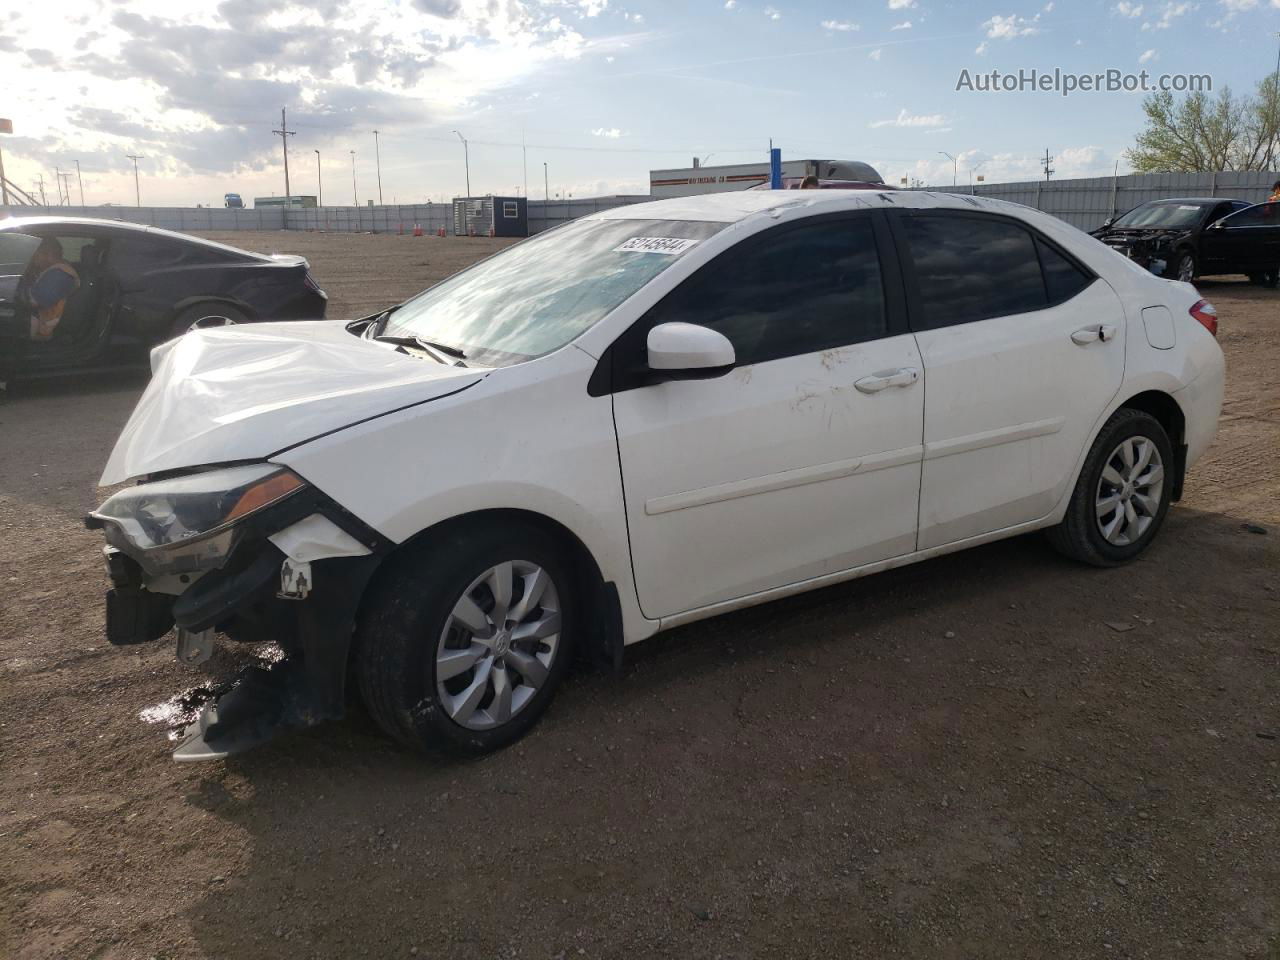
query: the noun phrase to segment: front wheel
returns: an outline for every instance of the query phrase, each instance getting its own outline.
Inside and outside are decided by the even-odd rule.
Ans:
[[[1172,471],[1174,462],[1171,442],[1161,424],[1147,412],[1123,407],[1108,420],[1088,453],[1063,521],[1047,532],[1051,543],[1061,552],[1083,562],[1099,566],[1116,566],[1141,554],[1153,540],[1168,511],[1173,480]]]
[[[529,730],[547,708],[570,662],[577,606],[571,568],[556,545],[536,529],[510,526],[469,530],[436,539],[396,560],[374,589],[356,637],[356,667],[362,698],[375,720],[390,735],[409,746],[428,751],[474,756],[507,746]]]
[[[1193,281],[1197,274],[1197,263],[1193,252],[1189,250],[1183,250],[1175,253],[1171,259],[1166,269],[1166,277],[1189,283]]]

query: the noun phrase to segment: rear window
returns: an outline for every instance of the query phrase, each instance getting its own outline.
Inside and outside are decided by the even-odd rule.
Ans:
[[[1043,309],[1048,302],[1035,243],[1029,231],[1010,221],[974,217],[925,215],[905,217],[903,221],[914,264],[918,295],[923,316],[917,319],[917,325],[928,329]]]

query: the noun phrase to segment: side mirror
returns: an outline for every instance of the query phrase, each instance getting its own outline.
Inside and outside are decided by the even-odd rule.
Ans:
[[[735,366],[736,358],[732,344],[723,334],[703,326],[681,322],[669,322],[657,325],[649,331],[647,338],[647,357],[649,369],[661,379],[695,379],[716,377],[728,372]]]
[[[1105,229],[1110,227],[1115,221],[1116,217],[1109,217],[1102,223],[1101,227]]]
[[[1224,218],[1214,222],[1210,225],[1209,229],[1224,229]]]

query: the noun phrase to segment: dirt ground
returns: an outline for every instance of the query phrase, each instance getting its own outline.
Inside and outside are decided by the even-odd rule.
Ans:
[[[161,703],[207,678],[174,662],[172,641],[116,650],[103,642],[100,537],[80,527],[111,444],[143,384],[138,375],[35,385],[0,412],[0,958],[125,958],[1028,957],[1280,957],[1280,293],[1224,280],[1201,285],[1219,308],[1230,375],[1221,432],[1151,550],[1132,566],[1104,572],[1062,561],[1036,536],[1022,537],[681,629],[631,649],[622,675],[574,674],[538,730],[509,751],[472,763],[429,764],[384,740],[363,713],[218,764],[174,765]],[[229,242],[308,255],[338,318],[375,311],[500,244],[490,240],[235,233]],[[228,669],[228,654],[218,654],[207,673]]]

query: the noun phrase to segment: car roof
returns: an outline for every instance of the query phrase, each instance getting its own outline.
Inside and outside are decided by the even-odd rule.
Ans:
[[[807,206],[815,213],[871,208],[945,209],[982,210],[1024,217],[1036,213],[1033,209],[1017,203],[973,195],[897,190],[888,187],[876,190],[746,190],[677,197],[613,208],[590,215],[590,219],[621,220],[643,219],[704,221],[733,223],[761,214]]]
[[[1222,197],[1189,197],[1187,198],[1162,198],[1155,200],[1147,201],[1139,206],[1154,204],[1167,204],[1172,203],[1187,204],[1191,203],[1200,204],[1214,204],[1229,201],[1236,198]]]
[[[126,234],[146,235],[169,239],[269,263],[274,262],[269,256],[196,236],[123,220],[77,217],[42,216],[38,217],[13,217],[0,220],[0,230],[12,230],[37,229],[46,227],[101,230]]]

